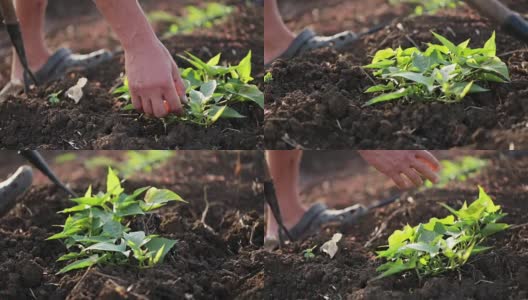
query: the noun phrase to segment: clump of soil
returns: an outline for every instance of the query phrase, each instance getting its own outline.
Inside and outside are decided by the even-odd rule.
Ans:
[[[167,124],[161,120],[149,118],[133,112],[122,111],[122,106],[109,91],[119,83],[120,74],[124,71],[124,55],[118,55],[112,62],[83,74],[71,74],[67,78],[33,90],[26,96],[14,97],[0,104],[0,148],[16,149],[25,148],[60,149],[232,149],[258,149],[262,147],[261,125],[264,112],[255,104],[246,104],[235,107],[239,112],[247,117],[243,119],[221,120],[209,128],[176,122]],[[178,35],[163,41],[182,69],[189,65],[175,56],[188,51],[204,59],[208,59],[222,51],[222,63],[229,64],[238,63],[251,49],[253,54],[253,66],[257,84],[261,86],[263,71],[263,51],[262,47],[263,21],[261,9],[257,5],[235,2],[235,12],[224,22],[209,29],[199,30],[190,35]],[[90,82],[84,90],[85,96],[78,105],[62,94],[59,105],[51,105],[46,98],[52,93],[65,90],[74,85],[80,76],[86,76]],[[81,39],[84,45],[106,43],[110,46],[115,46],[116,42],[110,39],[103,39],[87,30],[98,25],[89,23],[77,30],[86,37]]]
[[[35,185],[8,215],[0,219],[0,269],[0,299],[176,299],[208,299],[261,298],[264,274],[262,260],[258,260],[263,242],[263,195],[260,183],[263,154],[257,151],[243,152],[194,152],[178,152],[177,157],[151,174],[138,175],[125,182],[125,189],[129,191],[146,185],[168,188],[179,194],[190,203],[169,205],[151,217],[133,220],[132,228],[148,228],[149,232],[177,240],[176,244],[163,263],[153,268],[140,270],[132,266],[107,266],[71,272],[64,275],[54,275],[65,264],[54,261],[67,250],[60,241],[44,241],[48,237],[58,231],[54,224],[63,224],[65,216],[56,212],[72,205],[66,195],[49,185]],[[81,192],[92,182],[96,189],[104,188],[104,169],[71,178],[67,181],[75,191]],[[66,174],[70,169],[79,167],[74,162],[54,167],[59,174]],[[206,186],[210,208],[205,218],[205,225],[201,221],[205,206],[204,195]]]
[[[377,210],[367,216],[358,223],[344,230],[344,237],[339,244],[339,251],[333,259],[318,251],[313,259],[303,258],[302,251],[316,245],[320,246],[329,239],[337,229],[328,227],[322,235],[303,242],[295,242],[282,249],[270,252],[264,258],[266,277],[265,289],[270,298],[307,299],[488,299],[525,299],[528,295],[528,228],[526,224],[528,220],[528,196],[526,192],[528,169],[528,160],[526,156],[515,158],[496,155],[488,155],[491,163],[476,176],[464,182],[453,182],[445,187],[410,193],[398,202]],[[437,277],[420,279],[413,274],[390,277],[376,281],[371,280],[379,274],[374,269],[382,263],[375,258],[375,251],[380,245],[385,245],[388,237],[394,230],[400,229],[406,224],[414,225],[426,221],[433,216],[440,217],[449,213],[437,203],[444,202],[453,207],[460,207],[464,200],[471,201],[477,197],[478,193],[477,185],[481,185],[508,215],[503,221],[510,224],[525,224],[510,229],[491,238],[487,243],[495,248],[491,251],[474,257],[458,272],[448,272]],[[382,199],[386,188],[380,185],[379,194],[373,199]]]
[[[265,87],[267,109],[265,115],[264,135],[266,148],[350,149],[355,148],[405,149],[410,148],[442,149],[466,145],[478,149],[506,149],[512,146],[516,148],[523,147],[528,139],[528,101],[528,73],[525,62],[527,58],[524,44],[507,35],[504,31],[498,30],[497,35],[498,56],[509,66],[512,80],[510,84],[491,84],[491,92],[470,95],[461,102],[457,104],[392,102],[363,108],[362,105],[373,96],[362,92],[373,85],[373,79],[368,70],[364,71],[361,66],[368,64],[376,51],[380,49],[417,46],[423,49],[427,42],[436,42],[430,31],[435,31],[458,43],[471,38],[471,47],[481,47],[496,27],[466,6],[456,10],[444,11],[432,16],[398,19],[377,33],[363,37],[351,47],[339,53],[328,48],[308,53],[292,60],[275,62],[271,68],[274,80]],[[337,8],[326,13],[334,16],[339,15],[348,20],[346,14]],[[370,13],[369,6],[362,10],[366,16]],[[361,21],[356,21],[356,26],[361,28]],[[389,10],[391,6],[379,6]]]

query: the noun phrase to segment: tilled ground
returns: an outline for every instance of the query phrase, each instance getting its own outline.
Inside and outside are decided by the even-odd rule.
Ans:
[[[453,182],[442,188],[435,188],[419,192],[408,193],[399,201],[368,215],[357,224],[345,230],[336,255],[333,259],[316,250],[316,258],[306,260],[301,252],[316,245],[320,246],[330,238],[337,229],[328,227],[320,237],[291,244],[281,250],[269,251],[264,259],[265,273],[265,296],[269,299],[526,299],[528,295],[528,216],[528,160],[527,156],[515,158],[493,153],[479,153],[485,158],[490,160],[490,164],[474,177],[464,182]],[[385,244],[389,235],[406,224],[415,225],[434,216],[439,217],[447,215],[447,211],[437,203],[444,202],[453,207],[460,207],[464,200],[473,201],[478,195],[477,185],[481,185],[508,215],[504,221],[513,225],[523,225],[496,235],[486,243],[495,247],[489,252],[476,256],[458,272],[446,273],[434,278],[426,278],[421,281],[413,274],[391,277],[376,281],[371,281],[378,273],[374,270],[382,262],[375,259],[374,251]],[[348,205],[357,198],[362,202],[366,199],[377,200],[386,198],[387,185],[382,184],[386,180],[375,174],[369,174],[370,182],[375,182],[374,187],[370,186],[368,193],[358,192],[365,189],[365,185],[355,187],[358,197],[349,189],[346,194],[337,195],[335,188],[329,196],[336,198],[350,198]],[[350,176],[334,180],[342,186],[353,183],[357,178]],[[304,196],[310,200],[319,193],[316,189]]]
[[[362,92],[372,85],[371,76],[360,67],[368,64],[376,51],[389,47],[422,47],[429,42],[434,42],[431,31],[439,33],[456,42],[461,42],[471,37],[471,47],[481,47],[497,27],[467,7],[440,12],[436,15],[394,19],[395,15],[405,15],[405,8],[394,9],[382,0],[372,1],[340,2],[326,7],[319,5],[320,9],[296,12],[297,16],[288,25],[297,30],[313,22],[316,30],[325,34],[342,30],[362,31],[377,24],[391,23],[381,31],[364,37],[348,49],[339,53],[330,49],[318,50],[287,61],[277,61],[270,69],[274,80],[265,86],[266,104],[264,133],[266,147],[270,149],[296,148],[319,149],[363,149],[367,148],[396,149],[418,148],[443,149],[462,146],[478,149],[528,148],[528,103],[527,98],[528,78],[526,45],[509,36],[501,30],[497,31],[498,56],[509,66],[512,80],[511,84],[492,84],[492,92],[470,95],[458,104],[392,102],[361,108],[371,96]],[[517,1],[511,6],[523,13],[528,13],[528,1]],[[373,18],[363,18],[357,15],[368,16],[372,14]]]
[[[27,193],[10,213],[0,219],[0,293],[0,299],[236,299],[261,298],[264,281],[264,272],[259,250],[263,242],[263,195],[261,186],[258,182],[262,173],[262,153],[257,151],[243,152],[233,152],[181,151],[166,165],[149,174],[139,174],[125,183],[125,189],[129,191],[147,185],[170,189],[178,193],[190,203],[169,205],[147,220],[146,224],[150,231],[178,241],[163,263],[151,269],[140,270],[131,266],[107,266],[72,272],[62,275],[54,275],[65,264],[54,261],[67,250],[59,241],[44,241],[48,237],[59,230],[55,224],[63,224],[65,216],[55,213],[72,205],[65,195],[52,186],[42,183],[43,179],[39,175],[36,185]],[[75,191],[81,192],[93,183],[96,189],[104,188],[104,170],[85,171],[80,163],[70,163],[53,166],[60,177],[65,178]],[[201,221],[205,205],[203,188],[206,187],[210,207],[204,221],[213,231],[208,230]],[[2,160],[13,161],[15,153],[6,153]],[[7,170],[12,171],[14,166],[3,164],[2,178]],[[117,152],[100,154],[120,156]]]
[[[84,74],[71,74],[66,79],[40,87],[30,92],[28,96],[13,97],[0,105],[0,148],[9,149],[18,149],[24,147],[49,149],[261,149],[263,137],[261,127],[263,116],[262,110],[256,105],[250,104],[239,105],[236,109],[248,118],[232,120],[221,120],[209,128],[203,128],[195,125],[179,123],[166,124],[160,120],[145,117],[134,112],[125,112],[109,91],[117,84],[124,67],[123,55],[119,55],[111,62]],[[253,54],[253,68],[257,84],[261,86],[263,71],[263,50],[262,46],[263,20],[261,7],[252,2],[224,1],[236,6],[235,11],[226,21],[209,29],[198,30],[189,35],[178,35],[163,41],[182,69],[189,66],[175,55],[188,51],[204,59],[209,59],[219,52],[223,53],[222,63],[229,64],[238,63],[251,49]],[[77,51],[86,52],[102,47],[115,49],[118,44],[110,34],[108,26],[100,19],[90,20],[75,27],[56,31],[50,37],[50,43],[54,46],[61,46],[69,39]],[[49,94],[72,87],[81,76],[86,76],[90,82],[84,90],[85,96],[78,105],[62,96],[60,105],[50,105],[47,99]],[[176,2],[170,1],[148,1],[146,6],[152,9],[162,9],[179,14],[185,4],[198,4],[206,1],[190,1]],[[168,28],[159,25],[156,29],[160,35]],[[6,60],[3,65],[6,71],[9,67]]]

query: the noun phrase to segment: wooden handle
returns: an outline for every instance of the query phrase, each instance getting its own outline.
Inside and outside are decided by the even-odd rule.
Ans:
[[[0,10],[6,24],[17,24],[18,20],[13,2],[11,1],[13,0],[0,0]]]
[[[497,22],[501,25],[503,25],[509,17],[515,13],[499,1],[497,0],[466,0],[472,7],[476,9],[483,14]]]

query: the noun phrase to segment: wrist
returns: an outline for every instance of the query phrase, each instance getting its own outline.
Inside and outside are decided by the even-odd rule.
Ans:
[[[156,46],[158,42],[157,38],[153,32],[147,32],[137,32],[129,37],[124,37],[121,41],[124,51],[128,53],[140,53],[149,51]]]

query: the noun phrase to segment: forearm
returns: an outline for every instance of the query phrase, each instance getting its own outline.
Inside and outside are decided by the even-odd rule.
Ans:
[[[153,43],[157,41],[157,38],[154,32],[137,0],[94,0],[99,10],[113,29],[125,50],[130,50],[139,45],[144,45],[147,43]]]

